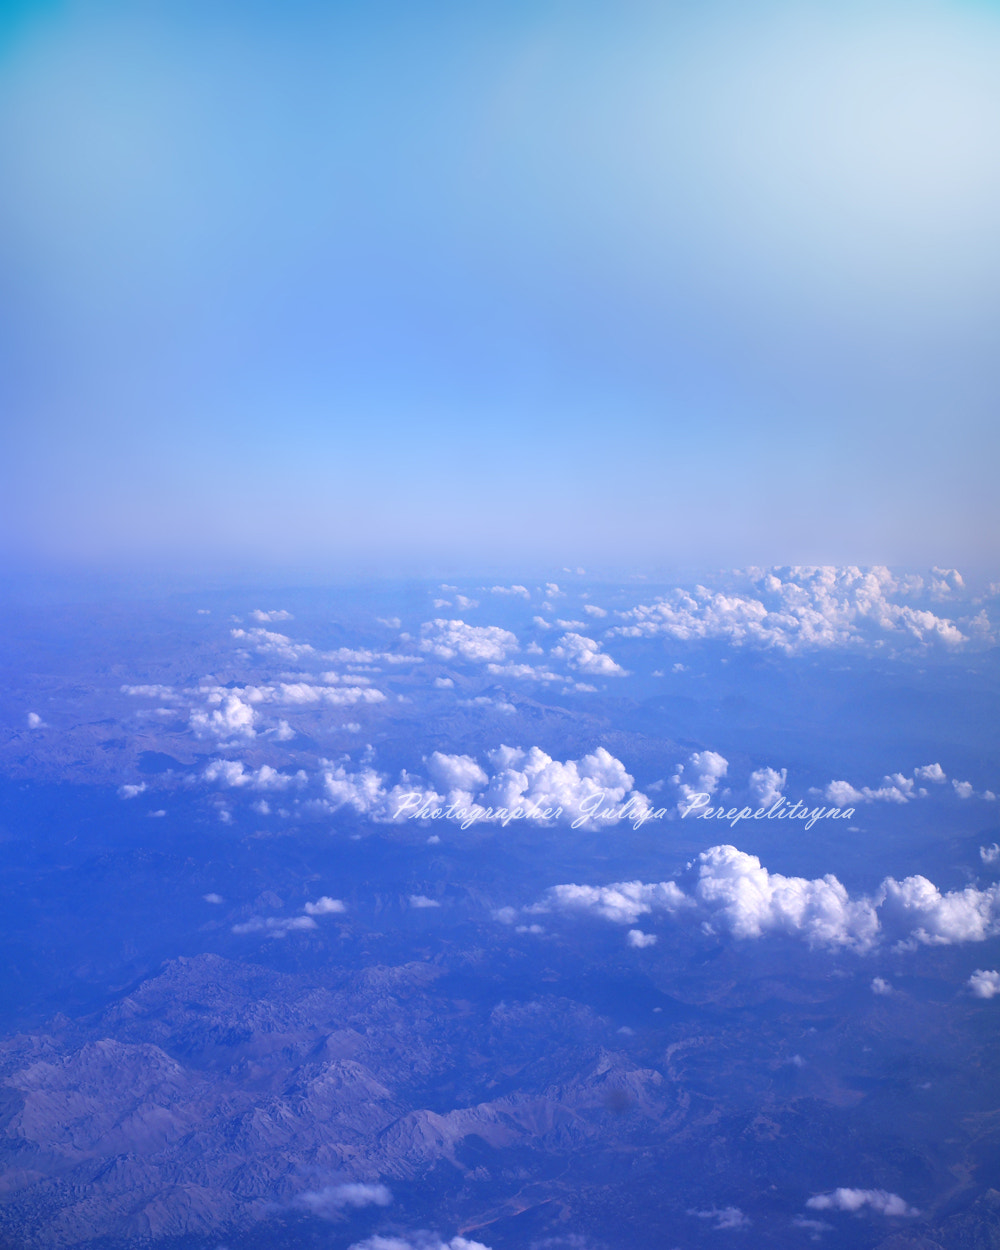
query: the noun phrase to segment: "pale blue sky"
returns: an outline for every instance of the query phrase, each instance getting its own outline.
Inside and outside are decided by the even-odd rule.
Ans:
[[[5,443],[0,471],[6,561],[133,562],[413,567],[526,561],[612,565],[805,561],[991,563],[1000,526],[996,480],[1000,278],[1000,7],[986,3],[709,1],[705,3],[279,3],[97,1],[7,6],[0,58],[0,385]]]

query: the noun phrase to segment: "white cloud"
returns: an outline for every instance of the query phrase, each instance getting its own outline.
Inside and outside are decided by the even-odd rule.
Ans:
[[[348,1250],[491,1250],[482,1243],[457,1236],[446,1242],[438,1234],[424,1232],[410,1233],[405,1237],[375,1235],[351,1246]]]
[[[316,653],[310,644],[295,643],[286,635],[259,628],[253,628],[247,631],[240,629],[234,629],[230,631],[232,637],[253,647],[258,653],[293,662]]]
[[[245,787],[251,790],[282,790],[294,785],[304,785],[308,778],[302,769],[293,775],[281,773],[268,765],[263,765],[255,771],[246,769],[241,761],[218,759],[211,762],[201,774],[202,779],[210,783],[218,783],[229,788],[240,788]]]
[[[714,1208],[706,1210],[689,1209],[686,1214],[702,1219],[715,1221],[713,1228],[718,1231],[743,1229],[750,1226],[751,1221],[739,1208],[730,1206],[723,1208]]]
[[[268,611],[264,611],[260,609],[254,609],[250,614],[253,619],[263,623],[282,621],[294,619],[291,613],[283,609],[277,609]]]
[[[845,947],[864,953],[884,937],[912,949],[921,944],[942,945],[984,940],[1000,933],[1000,883],[982,891],[972,887],[943,894],[929,880],[918,876],[899,881],[887,877],[874,896],[852,897],[833,874],[812,880],[768,872],[757,857],[722,844],[699,854],[683,879],[686,889],[674,881],[647,884],[637,880],[601,886],[562,884],[549,888],[538,902],[524,909],[529,914],[554,912],[593,916],[624,925],[634,925],[643,915],[664,913],[699,922],[706,933],[724,933],[743,941],[773,934],[800,937],[813,947]]]
[[[27,713],[26,719],[28,727],[32,729],[47,727],[41,716],[37,713],[32,711]]]
[[[438,908],[441,906],[440,902],[424,895],[416,894],[411,894],[409,897],[410,906],[415,909],[421,909]]]
[[[630,929],[626,935],[626,939],[629,946],[638,949],[648,948],[656,944],[658,940],[656,934],[648,934],[638,929]]]
[[[346,906],[341,900],[326,896],[322,896],[315,903],[307,902],[302,910],[309,916],[339,914],[346,912]]]
[[[209,705],[218,704],[210,710],[192,709],[189,720],[190,727],[197,737],[240,737],[247,738],[255,736],[255,710],[234,693],[209,695]]]
[[[952,621],[895,601],[918,587],[897,579],[881,565],[864,571],[854,566],[839,568],[826,566],[746,571],[752,589],[741,591],[713,591],[699,585],[692,591],[677,589],[651,603],[621,614],[627,623],[609,632],[636,637],[664,637],[680,641],[719,639],[736,646],[771,648],[792,654],[817,648],[873,646],[885,643],[958,646],[969,640]]]
[[[751,773],[749,785],[750,794],[756,806],[770,808],[782,797],[787,778],[787,769],[782,769],[780,772],[770,767],[764,767]]]
[[[698,794],[711,794],[715,792],[719,782],[728,773],[728,762],[721,754],[708,750],[692,753],[686,765],[679,765],[671,780],[678,788],[682,798],[689,799]],[[685,772],[693,779],[690,783],[684,780]]]
[[[510,653],[520,650],[516,636],[511,632],[496,626],[472,626],[460,620],[447,620],[438,618],[421,626],[421,649],[447,660],[458,658],[475,662],[503,662]]]
[[[355,1182],[327,1186],[320,1190],[304,1192],[295,1198],[294,1204],[316,1215],[329,1218],[338,1214],[346,1207],[359,1208],[373,1205],[385,1207],[391,1204],[393,1200],[391,1192],[385,1185]]]
[[[497,585],[490,588],[490,593],[497,595],[512,596],[522,597],[526,599],[530,599],[530,593],[527,588],[521,585],[515,584],[509,587]]]
[[[488,664],[487,671],[492,675],[517,680],[532,680],[547,683],[555,682],[560,683],[570,683],[572,679],[556,673],[549,669],[542,668],[527,664],[508,663],[510,664]]]
[[[952,784],[959,799],[968,799],[972,797],[974,792],[971,783],[964,781],[953,780]]]
[[[468,794],[478,791],[488,784],[488,776],[481,766],[469,755],[450,755],[435,751],[427,761],[427,770],[433,782],[447,792],[459,791]]]
[[[925,798],[928,790],[916,786],[917,782],[928,781],[934,784],[943,784],[948,778],[938,762],[913,769],[911,776],[899,772],[884,776],[879,787],[856,787],[847,781],[839,780],[830,782],[822,793],[827,800],[841,807],[853,806],[860,803],[881,802],[904,804],[916,798]]]
[[[889,1216],[914,1217],[920,1214],[919,1210],[908,1205],[899,1195],[879,1189],[858,1189],[841,1187],[831,1192],[813,1196],[806,1203],[807,1207],[814,1210],[827,1210],[856,1212],[866,1207],[881,1214]]]
[[[607,610],[595,605],[589,604],[585,604],[583,608],[584,612],[589,615],[596,618],[605,618],[608,614]]]
[[[211,904],[221,904],[225,901],[222,896],[214,892],[203,895],[203,900]]]
[[[987,970],[977,969],[968,979],[967,985],[974,996],[983,999],[990,999],[1000,993],[1000,972],[993,970]]]
[[[139,784],[124,784],[118,787],[117,793],[119,798],[126,800],[134,798],[146,791],[147,787],[144,782]]]
[[[943,784],[947,779],[946,775],[939,762],[924,766],[914,769],[914,776],[919,780],[929,781],[936,784]]]
[[[981,846],[979,850],[980,857],[984,865],[990,865],[1000,862],[1000,844],[995,842],[990,846]]]
[[[893,994],[893,989],[890,983],[884,979],[876,976],[871,983],[871,989],[873,993],[879,996],[888,996]]]
[[[572,668],[584,673],[597,676],[627,676],[626,671],[609,656],[601,651],[601,644],[592,639],[574,632],[570,632],[563,635],[551,653],[555,657],[564,660]]]
[[[446,677],[438,677],[434,679],[434,687],[441,689],[449,689],[454,688],[454,683],[453,679]]]
[[[286,919],[275,917],[252,917],[248,922],[232,925],[232,933],[239,935],[258,933],[265,933],[269,936],[282,938],[292,931],[311,930],[318,928],[315,920],[311,916],[303,915]]]

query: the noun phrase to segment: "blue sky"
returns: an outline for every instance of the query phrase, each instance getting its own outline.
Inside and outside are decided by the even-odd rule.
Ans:
[[[123,3],[119,1],[4,5],[0,49],[0,393],[4,415],[0,479],[3,562],[78,566],[148,564],[412,568],[562,562],[598,567],[787,561],[994,564],[1000,521],[995,481],[1000,281],[1000,6],[983,3],[802,2],[612,3]]]

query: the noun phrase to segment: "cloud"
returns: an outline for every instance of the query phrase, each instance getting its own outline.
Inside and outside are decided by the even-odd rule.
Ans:
[[[326,896],[322,896],[315,903],[307,902],[302,910],[309,916],[339,914],[346,912],[346,906],[341,900]]]
[[[418,1232],[408,1234],[404,1237],[375,1235],[351,1246],[348,1250],[491,1250],[482,1243],[457,1236],[446,1242],[437,1233]]]
[[[240,737],[247,738],[255,736],[254,722],[255,718],[255,710],[235,694],[211,694],[208,703],[219,703],[213,710],[192,709],[189,720],[190,727],[198,738],[213,737]]]
[[[283,790],[295,785],[300,786],[307,783],[307,774],[300,769],[295,775],[281,773],[268,765],[263,765],[255,771],[248,771],[241,761],[218,759],[208,764],[201,775],[202,779],[210,783],[218,783],[229,788],[240,788],[245,787],[251,790]]]
[[[722,640],[732,645],[774,649],[790,654],[831,647],[876,647],[888,640],[900,645],[942,645],[956,648],[970,640],[952,621],[895,601],[919,589],[918,584],[897,579],[882,565],[867,569],[805,566],[770,570],[747,570],[750,591],[713,591],[699,585],[692,590],[677,589],[651,603],[620,614],[628,622],[608,632],[631,637],[664,637],[675,641]]]
[[[230,631],[232,638],[245,642],[254,648],[258,653],[293,662],[315,654],[315,649],[309,644],[295,643],[286,635],[259,628],[253,628],[248,631],[241,629],[234,629]]]
[[[248,922],[232,925],[232,932],[237,935],[242,935],[256,933],[265,933],[270,936],[283,939],[291,931],[312,930],[318,928],[315,920],[307,914],[290,918],[266,917],[252,917]]]
[[[871,989],[873,993],[879,996],[888,996],[893,994],[893,989],[890,983],[881,977],[874,977],[871,983]]]
[[[220,904],[224,902],[223,896],[213,892],[203,895],[203,900],[211,904]]]
[[[515,584],[509,587],[497,585],[490,588],[490,593],[497,595],[512,596],[522,597],[526,599],[530,599],[530,593],[527,588],[521,585]]]
[[[416,894],[411,894],[409,897],[410,906],[415,909],[440,908],[440,902],[424,895]]]
[[[755,806],[769,808],[773,806],[782,796],[787,779],[787,768],[779,771],[766,766],[751,773],[749,783],[749,791]]]
[[[806,1203],[807,1207],[814,1210],[826,1210],[854,1212],[867,1208],[887,1216],[914,1217],[920,1214],[919,1210],[908,1205],[899,1195],[880,1189],[867,1189],[839,1188],[831,1192],[813,1196]]]
[[[588,604],[583,605],[583,611],[587,614],[595,618],[605,618],[608,614],[607,610],[596,605]]]
[[[968,799],[973,797],[974,792],[971,783],[964,781],[953,780],[952,784],[955,790],[957,796],[961,799]]]
[[[139,784],[124,784],[118,787],[117,793],[119,798],[126,800],[134,798],[146,791],[147,786],[144,782]]]
[[[714,1220],[713,1228],[718,1231],[742,1229],[750,1226],[751,1221],[739,1208],[730,1206],[723,1208],[714,1208],[706,1210],[689,1209],[686,1214],[705,1220]]]
[[[977,969],[969,978],[967,984],[972,994],[976,997],[989,1000],[1000,993],[1000,972],[993,970],[987,970]]]
[[[29,729],[34,729],[47,727],[41,716],[37,713],[32,711],[27,713],[26,720]]]
[[[278,609],[268,611],[264,611],[260,609],[254,609],[250,614],[253,619],[263,623],[290,620],[294,619],[291,613],[286,610]]]
[[[658,939],[655,934],[648,934],[638,929],[630,929],[626,935],[626,939],[629,946],[638,949],[648,948],[656,944]]]
[[[927,790],[915,784],[920,781],[929,781],[934,784],[942,784],[948,779],[939,763],[914,768],[910,776],[898,772],[883,777],[881,786],[857,788],[847,781],[841,780],[831,781],[821,793],[829,801],[840,807],[854,806],[860,803],[885,802],[904,804],[916,798],[927,797]],[[970,797],[971,785],[968,794],[960,797]]]
[[[989,846],[981,846],[979,850],[980,857],[984,865],[990,865],[1000,862],[1000,844],[996,842]]]
[[[708,750],[693,753],[686,764],[679,765],[671,780],[678,789],[682,798],[689,799],[698,794],[711,794],[715,792],[719,782],[728,773],[728,762],[721,754]],[[690,784],[683,780],[685,772],[694,780]]]
[[[564,660],[572,669],[594,676],[624,676],[628,673],[608,655],[601,652],[601,644],[593,639],[573,632],[563,635],[551,653],[554,657]]]
[[[729,845],[719,845],[702,852],[688,868],[681,885],[674,881],[647,884],[640,881],[618,882],[608,885],[562,884],[548,888],[538,902],[523,909],[527,914],[552,913],[593,916],[619,924],[634,925],[644,915],[666,914],[698,922],[706,933],[723,933],[740,940],[755,940],[768,935],[796,936],[813,947],[846,948],[865,953],[885,937],[904,948],[981,941],[1000,933],[1000,883],[981,891],[972,887],[943,894],[928,880],[917,875],[902,881],[887,877],[873,896],[850,897],[845,887],[831,874],[813,880],[769,872],[756,857]]]
[[[384,1207],[392,1204],[393,1198],[390,1190],[384,1184],[375,1184],[355,1182],[328,1186],[316,1191],[308,1191],[297,1196],[293,1204],[319,1216],[329,1218],[337,1216],[345,1207],[358,1208],[374,1205]]]
[[[476,791],[487,785],[489,779],[486,773],[474,759],[467,755],[450,755],[435,751],[427,760],[427,770],[433,782],[449,792],[458,791],[468,793]]]
[[[503,662],[510,653],[520,650],[516,635],[497,626],[471,626],[460,620],[447,620],[438,618],[421,626],[421,649],[446,660],[459,658],[474,662]]]
[[[928,765],[919,767],[914,770],[914,776],[919,780],[925,780],[937,784],[943,784],[947,779],[944,771],[939,763],[935,763]]]

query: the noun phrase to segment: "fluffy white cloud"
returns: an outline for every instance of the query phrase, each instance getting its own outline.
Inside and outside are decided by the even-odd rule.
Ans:
[[[503,662],[509,654],[520,650],[516,636],[511,632],[496,626],[472,626],[460,620],[447,620],[438,618],[421,626],[422,641],[420,645],[423,650],[446,660],[458,658],[475,662]]]
[[[31,711],[27,713],[26,720],[28,728],[35,729],[45,727],[42,717],[36,712]]]
[[[346,910],[345,904],[341,900],[326,896],[322,896],[315,903],[307,902],[304,906],[303,910],[305,914],[310,916],[336,914],[343,914]]]
[[[595,618],[605,618],[608,614],[607,610],[595,605],[585,604],[583,610],[585,613]]]
[[[880,1189],[858,1189],[841,1187],[831,1192],[813,1196],[806,1203],[807,1207],[814,1210],[827,1210],[855,1212],[867,1207],[885,1216],[914,1217],[920,1214],[919,1210],[910,1206],[899,1195]]]
[[[721,754],[708,750],[692,753],[686,765],[679,765],[671,780],[678,789],[682,799],[690,799],[696,794],[714,794],[720,780],[728,773],[728,762]],[[685,775],[690,779],[685,781]]]
[[[148,788],[144,782],[139,784],[124,784],[118,787],[117,793],[119,798],[126,800],[134,798],[143,793]]]
[[[232,926],[232,933],[239,935],[258,933],[265,933],[269,936],[281,938],[293,931],[317,929],[316,920],[309,916],[303,915],[290,918],[268,917],[252,917],[249,921]]]
[[[757,807],[771,808],[782,796],[787,779],[787,768],[778,771],[770,767],[766,767],[753,771],[750,776],[749,785],[750,795]]]
[[[564,660],[569,667],[586,674],[597,676],[627,676],[626,671],[609,656],[601,651],[601,644],[593,639],[574,632],[570,632],[563,635],[551,653],[555,657]]]
[[[1000,993],[1000,972],[993,970],[987,970],[977,969],[968,979],[967,985],[974,996],[983,999],[991,999]]]
[[[345,1208],[360,1208],[373,1205],[387,1207],[393,1200],[391,1192],[385,1185],[355,1182],[327,1186],[320,1190],[308,1191],[297,1196],[293,1204],[304,1209],[315,1215],[328,1218],[337,1215]]]
[[[526,599],[530,599],[530,593],[526,587],[518,584],[515,584],[509,587],[497,585],[490,588],[490,593],[497,595],[512,596],[522,597]]]
[[[689,1209],[686,1214],[702,1219],[715,1221],[712,1227],[718,1231],[743,1229],[749,1227],[751,1223],[749,1219],[739,1208],[730,1206],[723,1208],[712,1208],[707,1210]]]
[[[211,762],[201,774],[202,779],[210,783],[217,783],[230,788],[240,788],[245,787],[251,790],[282,790],[294,785],[304,785],[307,781],[307,775],[301,769],[294,775],[281,773],[268,765],[263,765],[256,770],[247,770],[241,761],[219,759]]]
[[[871,989],[873,993],[879,996],[889,996],[893,994],[893,989],[890,983],[881,977],[874,977],[871,983]]]
[[[409,1234],[405,1237],[375,1235],[351,1246],[348,1250],[491,1250],[482,1243],[457,1236],[446,1242],[436,1233],[419,1232]]]
[[[286,635],[259,628],[253,628],[247,631],[240,629],[234,629],[230,631],[232,637],[245,643],[261,654],[273,656],[282,660],[294,662],[311,655],[315,654],[315,649],[309,644],[295,643]]]
[[[433,782],[447,792],[458,791],[471,794],[478,791],[488,783],[488,776],[479,764],[469,755],[450,755],[435,751],[427,761],[427,770]]]
[[[645,933],[641,930],[637,929],[630,929],[626,935],[626,939],[629,946],[638,949],[648,948],[656,944],[658,939],[657,935]]]
[[[209,709],[192,708],[189,720],[190,727],[197,737],[240,737],[247,738],[255,736],[255,710],[234,693],[214,693],[209,696]]]
[[[898,881],[890,876],[883,882],[876,900],[886,933],[908,944],[947,945],[970,941],[982,941],[1000,933],[1000,883],[982,890],[971,887],[942,894],[934,884],[920,874]]]
[[[282,621],[294,619],[292,615],[289,611],[282,609],[277,609],[266,611],[259,609],[254,609],[250,614],[253,619],[262,623],[266,623]]]
[[[526,914],[551,913],[596,917],[631,927],[644,915],[670,915],[700,923],[706,933],[724,933],[743,941],[774,934],[799,937],[813,947],[847,948],[862,952],[872,949],[883,937],[904,948],[981,941],[1000,933],[1000,883],[981,891],[972,887],[942,894],[926,877],[886,878],[875,895],[851,898],[842,883],[831,874],[813,880],[769,872],[757,858],[729,845],[719,845],[702,852],[688,869],[680,884],[674,881],[647,884],[640,881],[618,882],[608,885],[562,884],[549,888],[538,902],[523,909]],[[501,909],[494,915],[508,924],[519,918],[515,909]],[[871,986],[875,993],[888,993],[889,985],[877,977]]]
[[[742,591],[713,591],[699,585],[691,591],[677,589],[651,603],[621,614],[627,623],[609,632],[638,637],[664,637],[679,641],[719,639],[736,646],[771,648],[790,654],[823,647],[872,646],[888,641],[959,646],[969,638],[950,620],[896,601],[919,589],[919,584],[896,579],[884,566],[865,569],[846,567],[796,567],[769,571],[748,570],[749,587]]]
[[[943,784],[947,779],[945,772],[939,763],[936,763],[920,767],[914,769],[914,775],[917,780],[925,781],[929,781],[936,784]]]
[[[974,792],[971,783],[964,781],[953,780],[952,784],[959,799],[968,799],[973,797]]]
[[[980,857],[984,865],[991,865],[1000,862],[1000,844],[995,842],[989,846],[981,846],[979,850]]]
[[[912,775],[897,773],[884,776],[879,787],[856,787],[844,780],[831,781],[822,793],[827,800],[840,807],[855,806],[860,803],[881,802],[904,804],[916,798],[925,798],[928,792],[925,788],[916,786],[919,781],[929,781],[934,784],[943,784],[948,778],[938,762],[913,769]]]
[[[424,895],[417,894],[409,895],[409,902],[411,907],[415,909],[425,909],[440,908],[440,902]]]

